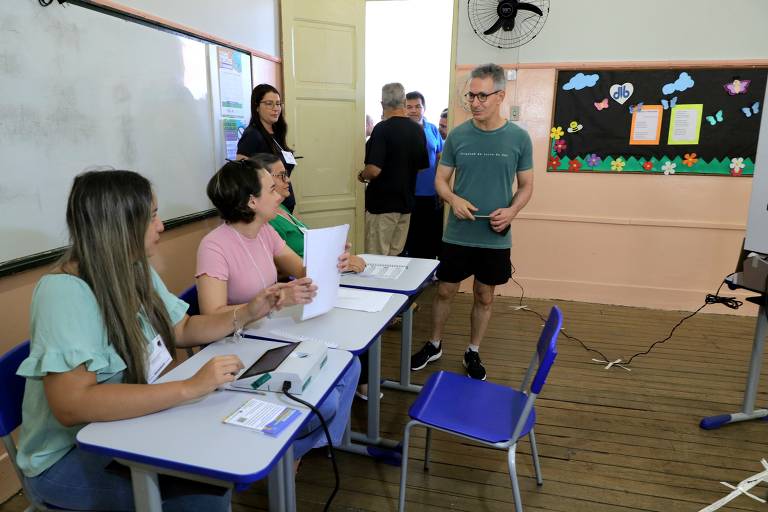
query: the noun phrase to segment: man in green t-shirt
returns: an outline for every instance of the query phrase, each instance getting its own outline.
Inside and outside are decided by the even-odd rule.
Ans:
[[[472,112],[472,119],[456,127],[448,135],[436,173],[435,185],[438,194],[452,208],[444,234],[439,267],[437,273],[439,283],[433,306],[433,326],[431,339],[411,359],[411,370],[419,370],[442,356],[442,331],[449,314],[452,300],[462,280],[474,275],[470,344],[464,354],[464,365],[470,378],[486,380],[486,371],[480,360],[479,347],[490,319],[495,286],[505,284],[511,276],[511,244],[510,223],[531,198],[533,188],[532,145],[527,132],[503,118],[500,111],[505,95],[506,80],[503,68],[494,64],[487,64],[472,70],[469,91],[465,95]],[[453,191],[448,183],[455,170],[455,181]],[[518,189],[513,193],[514,180]]]

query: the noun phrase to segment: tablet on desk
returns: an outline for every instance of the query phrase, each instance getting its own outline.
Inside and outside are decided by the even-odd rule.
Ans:
[[[237,380],[243,380],[275,370],[293,351],[299,344],[297,343],[289,343],[285,345],[268,350],[239,376]]]

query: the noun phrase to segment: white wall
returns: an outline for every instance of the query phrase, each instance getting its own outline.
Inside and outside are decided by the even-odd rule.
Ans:
[[[366,1],[365,78],[366,84],[365,111],[376,121],[381,117],[381,86],[391,82],[401,82],[407,91],[418,90],[425,96],[426,104],[425,117],[432,123],[437,125],[441,111],[448,106],[450,82],[451,46],[453,7],[453,0],[408,0],[404,1]]]
[[[146,12],[249,47],[276,57],[280,57],[279,26],[279,0],[117,0],[120,4]]]
[[[768,57],[768,0],[644,0],[635,2],[614,0],[551,0],[548,20],[537,37],[519,50],[519,63],[607,61],[622,61],[759,59]],[[478,64],[487,62],[516,63],[518,51],[496,49],[481,41],[471,28],[468,20],[466,0],[459,0],[459,24],[457,64]]]

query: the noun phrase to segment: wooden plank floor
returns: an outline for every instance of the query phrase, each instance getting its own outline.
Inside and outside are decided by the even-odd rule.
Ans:
[[[535,486],[528,442],[522,442],[518,450],[518,468],[526,512],[697,511],[728,493],[720,481],[735,483],[761,470],[760,459],[768,456],[768,422],[752,421],[712,431],[701,430],[697,425],[702,416],[734,412],[740,408],[755,319],[702,313],[684,323],[669,342],[658,346],[650,355],[634,359],[631,372],[589,364],[593,355],[562,336],[559,342],[559,356],[537,405],[537,436],[545,485]],[[411,511],[459,510],[491,512],[513,510],[505,454],[438,433],[433,438],[433,464],[429,473],[422,470],[424,431],[417,428],[413,432],[407,499]],[[686,313],[560,301],[566,331],[614,358],[627,357],[663,337]],[[517,298],[498,298],[481,352],[491,381],[518,385],[543,322],[531,313],[514,310]],[[337,453],[343,483],[332,510],[395,512],[400,469],[356,455]],[[322,450],[307,454],[296,479],[299,511],[320,511],[333,485],[333,472]],[[442,369],[461,372],[461,355],[468,341],[471,295],[458,296],[446,330],[443,359],[412,376],[420,384],[432,370]],[[386,390],[382,403],[382,436],[401,438],[408,407],[416,395]],[[234,511],[265,510],[267,505],[265,485],[261,484],[235,496]],[[398,376],[399,333],[389,331],[383,343],[383,376]],[[414,341],[419,347],[429,333],[431,290],[419,300],[421,307],[415,314]],[[764,511],[768,507],[741,496],[721,510]],[[355,403],[352,422],[361,431],[365,420],[365,404]],[[23,510],[25,502],[19,495],[0,507],[1,512]],[[764,370],[757,406],[768,406],[768,385]],[[553,301],[525,300],[526,304],[545,315]],[[765,497],[766,486],[762,484],[755,492]]]

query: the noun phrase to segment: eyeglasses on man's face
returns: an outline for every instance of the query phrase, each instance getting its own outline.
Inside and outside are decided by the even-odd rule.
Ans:
[[[495,94],[502,92],[501,90],[497,90],[490,93],[481,92],[477,93],[469,92],[465,93],[464,96],[469,103],[471,103],[476,99],[481,103],[485,103],[489,97]]]
[[[262,101],[259,103],[270,109],[280,109],[284,106],[285,102],[266,101]]]
[[[290,178],[287,172],[278,172],[276,173],[270,173],[273,178],[278,179],[279,179],[284,182],[288,182]]]

